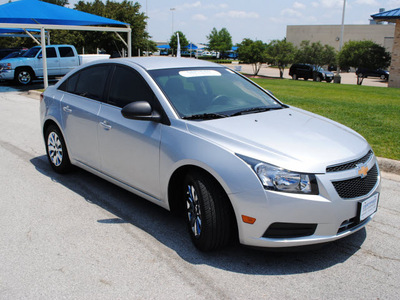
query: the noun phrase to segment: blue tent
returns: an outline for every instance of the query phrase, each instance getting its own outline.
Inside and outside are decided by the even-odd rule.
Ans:
[[[48,3],[36,0],[21,0],[0,5],[0,23],[34,24],[68,25],[74,25],[78,26],[87,25],[129,25],[129,24],[87,13]]]
[[[185,48],[193,50],[197,50],[198,48],[195,44],[191,43],[189,43]]]
[[[157,48],[162,49],[170,49],[170,46],[166,44],[167,45],[161,45],[157,46]]]
[[[103,31],[115,32],[128,48],[128,56],[131,57],[131,30],[129,24],[95,15],[44,2],[36,0],[22,0],[0,5],[0,28],[33,29],[40,29],[41,33],[41,44],[43,56],[43,68],[44,86],[46,89],[48,85],[47,76],[47,62],[45,52],[45,29],[70,30]],[[127,44],[117,32],[127,32]],[[95,25],[107,25],[113,27],[98,27]],[[118,27],[114,27],[123,25],[124,28]]]

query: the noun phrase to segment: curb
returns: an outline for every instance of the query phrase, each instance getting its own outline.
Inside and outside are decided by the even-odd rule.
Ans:
[[[385,158],[377,157],[378,163],[379,166],[381,171],[395,174],[400,175],[400,161],[389,159]]]
[[[379,167],[381,171],[398,175],[400,175],[400,161],[385,158],[377,157]],[[38,100],[40,100],[40,96],[41,92],[33,90],[31,90],[23,94],[31,98]]]

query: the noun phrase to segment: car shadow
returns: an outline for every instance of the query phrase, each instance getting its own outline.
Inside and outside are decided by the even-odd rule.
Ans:
[[[35,90],[44,89],[44,85],[43,80],[33,80],[31,84],[25,85],[19,85],[12,81],[1,81],[0,84],[0,92],[26,92],[31,90]],[[49,85],[53,85],[57,83],[59,79],[49,79]]]
[[[232,272],[257,275],[287,275],[313,272],[325,269],[344,262],[357,252],[361,247],[367,235],[365,228],[350,236],[328,244],[317,249],[310,249],[302,251],[263,251],[245,247],[235,243],[224,249],[209,253],[200,252],[192,245],[184,220],[156,205],[90,173],[78,168],[67,174],[61,175],[53,172],[45,155],[31,159],[31,162],[40,173],[51,178],[55,182],[62,185],[81,196],[87,201],[102,208],[116,216],[112,218],[98,220],[98,224],[130,224],[141,229],[175,252],[186,262],[197,265],[207,265]]]

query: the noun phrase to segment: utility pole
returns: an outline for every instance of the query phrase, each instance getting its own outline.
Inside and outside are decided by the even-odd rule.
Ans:
[[[345,8],[346,4],[346,0],[343,0],[343,6],[342,17],[341,30],[339,44],[339,53],[341,50],[343,45],[344,29]],[[334,79],[334,83],[341,83],[340,68],[340,67],[339,63],[338,63],[336,76],[335,74]]]

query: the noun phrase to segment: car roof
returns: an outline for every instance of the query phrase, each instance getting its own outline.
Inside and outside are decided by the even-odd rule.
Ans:
[[[167,69],[176,68],[185,68],[208,67],[223,67],[221,65],[203,60],[191,58],[162,57],[133,57],[129,58],[116,58],[109,61],[116,61],[129,64],[129,63],[133,63],[138,65],[147,70]]]

